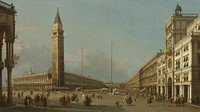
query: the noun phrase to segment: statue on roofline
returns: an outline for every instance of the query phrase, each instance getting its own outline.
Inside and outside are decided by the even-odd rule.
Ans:
[[[181,7],[177,2],[177,5],[175,11],[175,15],[177,16],[181,16],[183,14],[181,13],[182,9]]]

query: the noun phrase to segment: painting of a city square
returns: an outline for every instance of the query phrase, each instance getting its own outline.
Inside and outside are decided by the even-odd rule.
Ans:
[[[200,0],[0,0],[0,112],[200,112],[200,16]]]

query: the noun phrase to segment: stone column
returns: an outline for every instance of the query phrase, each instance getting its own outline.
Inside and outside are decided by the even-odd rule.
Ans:
[[[185,87],[184,89],[184,85],[181,84],[179,87],[179,94],[180,96],[183,95],[185,96],[184,91]]]
[[[161,96],[163,93],[163,86],[162,85],[158,87],[160,88],[159,93]]]
[[[8,94],[7,97],[8,95],[7,101],[8,105],[12,105],[13,103],[13,97],[12,92],[13,94],[12,79],[12,67],[13,69],[15,62],[14,64],[13,53],[13,42],[9,41],[6,41],[6,55],[5,66],[7,69],[8,83],[7,90]]]
[[[0,68],[0,100],[2,97],[2,70]]]
[[[8,92],[8,96],[7,100],[9,105],[13,103],[13,99],[12,92],[13,92],[12,85],[12,69],[8,68],[7,68],[8,82],[8,87],[7,88]]]
[[[191,83],[188,87],[188,95],[189,97],[188,102],[191,103],[192,103],[193,96],[192,93],[192,85]],[[194,93],[193,93],[194,95],[196,94]]]
[[[0,100],[2,97],[2,93],[3,91],[2,86],[3,88],[2,83],[2,71],[4,67],[4,63],[2,61],[2,49],[3,41],[2,43],[3,37],[1,34],[1,38],[2,40],[0,42]]]

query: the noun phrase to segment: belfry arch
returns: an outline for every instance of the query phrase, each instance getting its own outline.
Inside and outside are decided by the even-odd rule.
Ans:
[[[14,46],[13,46],[15,38],[15,13],[16,15],[15,6],[14,8],[13,4],[8,4],[2,1],[0,1],[0,37],[0,96],[1,100],[3,98],[2,91],[2,72],[5,67],[7,70],[7,102],[5,102],[9,105],[12,105],[13,101],[13,100],[12,91],[13,93],[12,86],[12,70],[15,64],[14,57]],[[6,53],[4,54],[3,53],[2,50],[3,46],[5,46],[6,50],[5,48]],[[6,55],[5,56],[5,59],[3,59],[3,55]],[[1,101],[2,103],[2,100]]]

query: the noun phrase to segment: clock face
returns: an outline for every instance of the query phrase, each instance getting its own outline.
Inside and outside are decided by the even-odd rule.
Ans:
[[[172,66],[172,59],[170,57],[168,60],[168,68],[171,68]]]

